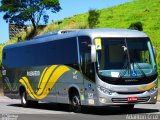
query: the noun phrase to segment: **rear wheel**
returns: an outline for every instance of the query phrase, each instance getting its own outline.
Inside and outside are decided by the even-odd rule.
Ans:
[[[71,98],[70,103],[71,101],[71,107],[72,111],[74,111],[76,113],[80,113],[82,110],[80,99],[80,96],[78,94],[74,94]]]
[[[34,106],[38,104],[38,101],[32,101],[27,99],[27,95],[26,91],[22,91],[21,96],[21,104],[23,107],[27,107]]]

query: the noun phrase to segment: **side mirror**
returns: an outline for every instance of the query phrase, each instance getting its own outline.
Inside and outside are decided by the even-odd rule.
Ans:
[[[96,50],[96,46],[95,45],[91,45],[91,62],[96,62],[97,57]]]
[[[154,56],[157,57],[157,52],[155,47],[153,45],[153,48]]]

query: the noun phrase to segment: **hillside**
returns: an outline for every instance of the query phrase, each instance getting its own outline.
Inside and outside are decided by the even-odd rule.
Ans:
[[[147,33],[150,37],[154,46],[156,47],[158,55],[157,54],[157,59],[159,74],[160,72],[160,17],[159,12],[160,14],[160,9],[159,4],[160,6],[160,0],[150,0],[135,0],[132,2],[130,2],[112,7],[111,8],[107,8],[100,10],[99,9],[100,15],[100,19],[99,17],[100,22],[97,26],[97,28],[127,28],[129,27],[131,23],[137,22],[141,22],[143,25],[143,31]],[[48,32],[59,29],[63,29],[80,28],[86,28],[88,27],[87,22],[88,13],[84,13],[84,14],[75,15],[71,17],[63,19],[63,20],[53,23],[49,24],[46,28],[41,31],[38,31],[39,34],[46,32]],[[16,41],[16,37],[15,39],[8,42],[0,45],[0,54],[4,45],[17,42]],[[1,59],[0,57],[0,61],[1,63]]]

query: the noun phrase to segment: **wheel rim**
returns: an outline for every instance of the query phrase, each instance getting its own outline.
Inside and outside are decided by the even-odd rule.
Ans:
[[[80,102],[78,97],[76,96],[74,96],[72,100],[72,103],[73,109],[75,112],[79,112],[80,110]]]
[[[22,103],[25,104],[27,103],[25,95],[25,92],[23,92],[22,97]]]

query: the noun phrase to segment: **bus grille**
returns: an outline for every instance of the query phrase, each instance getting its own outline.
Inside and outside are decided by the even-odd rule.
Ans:
[[[112,98],[112,102],[115,103],[131,103],[127,101],[129,100],[126,98]],[[151,98],[149,97],[138,97],[138,99],[137,103],[141,103],[146,102]]]
[[[125,94],[123,95],[128,94],[143,94],[145,92],[143,91],[141,92],[116,92],[119,94]]]

